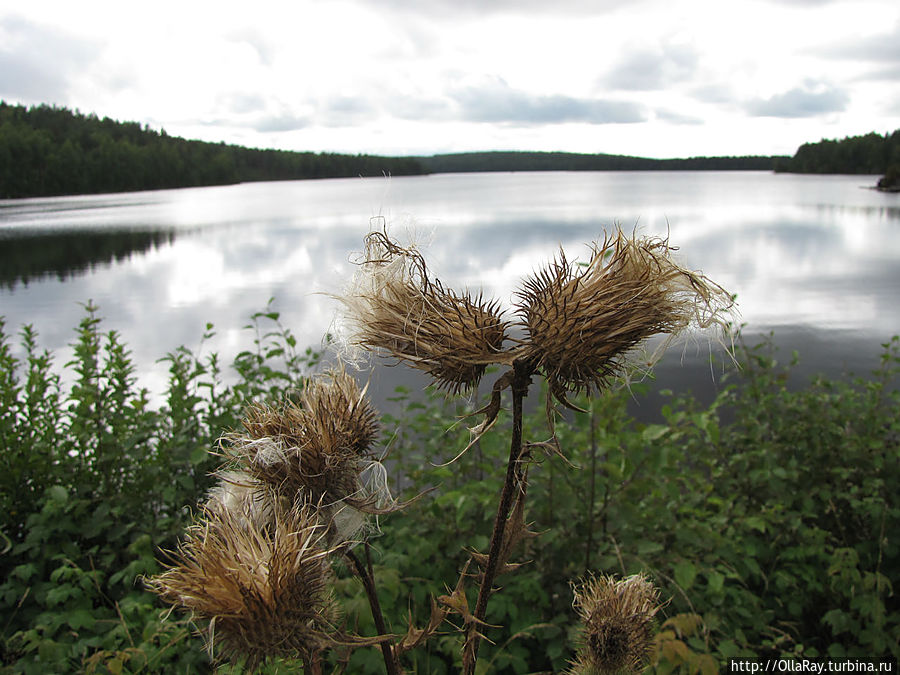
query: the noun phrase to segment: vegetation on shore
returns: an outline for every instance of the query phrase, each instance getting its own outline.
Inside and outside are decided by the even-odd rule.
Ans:
[[[487,612],[493,643],[481,647],[490,672],[563,671],[575,652],[570,636],[578,617],[567,580],[590,573],[647,574],[669,602],[657,615],[660,631],[653,646],[654,672],[713,672],[731,656],[900,656],[900,605],[890,583],[900,577],[900,544],[889,534],[900,530],[900,422],[897,418],[900,339],[892,339],[869,376],[851,380],[815,379],[799,390],[787,387],[791,364],[780,365],[771,343],[737,348],[740,371],[729,368],[718,397],[708,407],[685,395],[668,392],[663,423],[646,425],[626,416],[626,403],[646,391],[645,383],[576,402],[590,412],[557,422],[556,434],[578,472],[554,455],[529,479],[527,521],[542,536],[526,540],[520,559],[530,561],[507,580]],[[189,621],[166,613],[140,580],[159,571],[160,549],[173,549],[220,460],[210,454],[221,434],[237,428],[246,403],[289,400],[318,362],[316,353],[298,351],[295,339],[269,308],[252,317],[249,348],[234,360],[235,384],[226,384],[218,356],[181,348],[166,356],[171,373],[163,407],[155,409],[134,379],[136,366],[119,334],[104,331],[96,308],[89,306],[74,336],[72,360],[61,366],[42,348],[33,327],[21,327],[17,345],[0,323],[0,440],[4,449],[0,474],[0,605],[3,625],[0,637],[0,673],[82,672],[97,673],[212,672],[208,654]],[[390,486],[405,498],[437,485],[410,508],[380,518],[381,536],[372,540],[374,578],[389,630],[402,635],[412,618],[419,626],[428,620],[432,599],[450,591],[468,554],[463,545],[484,548],[490,535],[492,502],[507,450],[501,436],[485,435],[462,461],[443,467],[470,439],[456,415],[473,410],[435,395],[421,400],[400,389],[400,417],[384,419],[383,444],[390,445]],[[407,652],[403,665],[411,672],[448,673],[459,670],[459,635],[448,632]],[[377,632],[361,582],[346,569],[335,568],[334,594],[350,627],[363,636]],[[385,667],[375,646],[353,651],[348,672],[379,673]],[[526,437],[546,438],[546,415],[542,409],[525,418]],[[275,662],[261,672],[283,672]],[[220,674],[242,670],[221,665]]]
[[[658,159],[620,155],[558,152],[522,152],[500,151],[456,153],[429,156],[393,157],[253,149],[240,146],[187,140],[132,122],[122,122],[48,105],[26,107],[0,102],[0,198],[10,198],[114,192],[228,184],[237,182],[437,173],[521,171],[585,171],[770,170],[800,173],[886,174],[878,188],[896,189],[900,166],[900,130],[884,135],[874,134],[803,144],[792,157],[780,156],[701,157]]]
[[[707,157],[663,160],[602,154],[524,152],[485,152],[413,157],[392,157],[252,149],[240,146],[184,140],[133,122],[120,122],[46,105],[28,107],[0,102],[0,198],[14,198],[129,191],[229,184],[238,182],[457,172],[503,171],[699,170],[771,170],[777,157]]]
[[[848,137],[840,140],[824,139],[815,143],[808,143],[801,146],[792,158],[782,160],[776,163],[776,171],[800,173],[827,174],[866,174],[871,175],[886,174],[892,170],[895,176],[900,170],[900,129],[882,135],[873,132],[865,135]]]
[[[102,193],[229,184],[238,182],[327,178],[340,177],[420,174],[425,171],[415,159],[405,158],[252,149],[238,146],[181,139],[133,122],[123,122],[73,112],[65,108],[43,105],[27,107],[0,102],[0,198],[11,198],[74,194]]]
[[[774,156],[708,157],[698,157],[675,159],[657,159],[619,155],[558,152],[476,152],[414,157],[431,173],[534,171],[657,171],[700,170],[717,171],[740,170],[772,170],[777,162],[786,158]]]

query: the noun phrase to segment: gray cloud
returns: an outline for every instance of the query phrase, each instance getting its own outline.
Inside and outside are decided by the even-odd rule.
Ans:
[[[535,125],[574,122],[581,122],[593,124],[632,123],[645,121],[647,116],[642,106],[632,102],[577,98],[561,95],[536,95],[511,88],[501,79],[489,85],[471,86],[452,91],[450,95],[459,106],[461,117],[466,121]]]
[[[78,39],[51,28],[46,27],[16,16],[0,18],[0,98],[20,100],[67,103],[68,81],[70,75],[87,67],[99,54],[101,45]]]
[[[302,129],[310,125],[310,120],[306,117],[287,114],[282,114],[278,115],[270,115],[260,118],[248,126],[255,130],[263,133],[274,132],[287,132]]]
[[[353,126],[370,121],[378,115],[378,111],[363,97],[340,96],[323,101],[318,109],[317,122],[330,127]]]
[[[799,118],[812,117],[822,114],[837,112],[844,110],[849,100],[849,95],[843,90],[827,86],[814,86],[807,84],[776,95],[766,99],[755,99],[745,104],[745,111],[754,116],[766,117]]]
[[[690,93],[693,97],[702,102],[717,104],[732,103],[735,99],[735,93],[731,86],[722,84],[709,84],[692,89]]]
[[[884,81],[894,83],[900,81],[900,63],[882,68],[876,68],[860,75],[857,79],[865,81]]]
[[[474,15],[499,14],[543,14],[566,15],[594,15],[621,8],[621,0],[556,0],[552,3],[545,0],[494,0],[487,2],[480,0],[384,0],[378,4],[382,12],[395,10],[420,15],[458,16],[462,14]],[[632,6],[647,0],[633,0]]]
[[[675,124],[686,125],[699,125],[705,121],[700,118],[681,114],[672,110],[662,109],[658,109],[654,111],[655,117],[659,120]]]
[[[847,59],[900,66],[900,21],[889,32],[862,40],[848,41],[815,49],[813,53],[830,58]]]
[[[219,104],[231,113],[239,114],[256,113],[266,110],[266,101],[261,95],[257,94],[233,93],[219,97]]]
[[[624,90],[657,90],[666,88],[673,83],[688,80],[693,76],[699,63],[699,56],[695,49],[689,45],[679,44],[664,44],[656,50],[645,49],[631,53],[619,60],[605,76],[601,78],[600,83],[602,87]]]

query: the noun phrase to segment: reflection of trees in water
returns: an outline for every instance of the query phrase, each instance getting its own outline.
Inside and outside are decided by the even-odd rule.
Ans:
[[[99,264],[107,264],[129,258],[134,252],[141,253],[161,245],[171,243],[176,235],[171,231],[154,231],[125,230],[117,231],[44,232],[0,237],[0,286],[13,288],[19,283],[25,284],[52,275],[62,280],[87,272]]]

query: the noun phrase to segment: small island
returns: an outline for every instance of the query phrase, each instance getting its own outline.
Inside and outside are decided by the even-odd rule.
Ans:
[[[878,182],[876,186],[876,189],[883,192],[889,192],[900,193],[900,164],[892,164],[887,170],[885,174]]]

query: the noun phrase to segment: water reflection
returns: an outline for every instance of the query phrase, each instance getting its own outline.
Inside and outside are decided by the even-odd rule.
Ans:
[[[19,284],[26,286],[49,275],[60,281],[66,281],[74,276],[97,271],[98,266],[131,259],[133,255],[143,254],[162,245],[171,244],[174,240],[174,232],[112,231],[57,232],[33,231],[20,232],[15,231],[6,237],[0,229],[0,285],[13,290]]]
[[[743,319],[755,333],[777,326],[787,335],[813,335],[837,349],[825,358],[831,366],[868,345],[867,354],[877,353],[877,344],[900,330],[896,306],[900,282],[900,197],[859,188],[871,181],[866,177],[818,177],[747,173],[648,173],[467,174],[370,180],[335,180],[255,184],[120,195],[0,202],[0,310],[10,328],[33,322],[47,348],[64,350],[89,298],[99,305],[107,327],[119,330],[133,351],[147,385],[158,391],[165,385],[165,366],[154,361],[178,345],[198,346],[206,321],[216,324],[218,335],[203,348],[220,351],[225,362],[252,339],[243,329],[252,313],[263,309],[270,297],[301,343],[316,345],[330,329],[338,303],[330,295],[340,291],[354,271],[350,253],[360,250],[372,216],[383,216],[399,238],[409,231],[426,249],[433,273],[453,287],[481,288],[511,308],[521,279],[546,263],[563,246],[570,257],[586,258],[588,244],[618,223],[642,233],[669,236],[686,265],[700,270],[738,295]],[[27,286],[10,281],[28,277]]]

